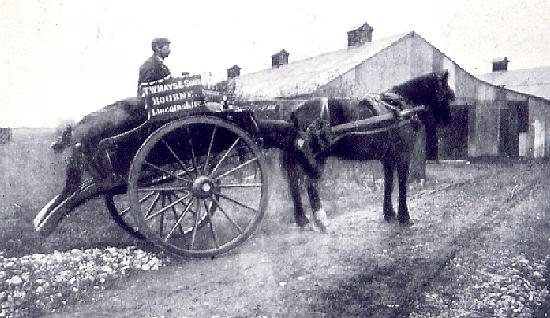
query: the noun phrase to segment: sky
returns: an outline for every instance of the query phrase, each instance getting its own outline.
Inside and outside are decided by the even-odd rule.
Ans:
[[[55,127],[65,120],[77,120],[86,114],[121,99],[135,95],[139,67],[151,54],[150,40],[155,37],[168,37],[171,41],[172,53],[165,61],[175,76],[186,70],[192,74],[211,74],[214,81],[225,79],[227,68],[238,63],[243,74],[271,67],[271,55],[283,49],[290,53],[289,62],[345,48],[347,44],[347,31],[367,21],[374,29],[373,40],[411,31],[415,31],[472,74],[491,72],[491,62],[495,57],[508,56],[510,70],[550,65],[550,0],[415,0],[309,1],[287,0],[270,1],[226,0],[193,1],[169,0],[144,1],[138,0],[0,0],[0,127]]]

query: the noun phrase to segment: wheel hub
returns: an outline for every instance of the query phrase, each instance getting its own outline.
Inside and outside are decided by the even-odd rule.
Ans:
[[[199,198],[206,198],[210,197],[213,193],[214,189],[214,184],[212,180],[208,177],[206,176],[200,176],[194,180],[192,188],[193,195]]]

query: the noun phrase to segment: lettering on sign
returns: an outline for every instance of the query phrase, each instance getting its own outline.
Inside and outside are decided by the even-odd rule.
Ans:
[[[204,101],[203,87],[201,84],[201,78],[199,74],[195,76],[179,77],[172,77],[157,81],[140,84],[140,95],[146,99],[146,105],[149,119],[163,117],[168,117],[175,113],[188,111],[201,105]]]

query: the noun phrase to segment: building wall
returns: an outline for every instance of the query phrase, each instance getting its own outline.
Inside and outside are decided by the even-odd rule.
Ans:
[[[528,157],[538,158],[542,158],[549,154],[548,149],[550,145],[547,145],[548,136],[549,132],[545,131],[549,129],[550,120],[548,117],[548,108],[550,106],[541,99],[531,97],[528,99],[530,124],[528,137],[529,139],[527,153]]]
[[[544,139],[544,152],[543,157],[550,157],[550,102],[542,100],[539,100],[540,104],[541,109],[542,108],[544,115],[545,120]]]

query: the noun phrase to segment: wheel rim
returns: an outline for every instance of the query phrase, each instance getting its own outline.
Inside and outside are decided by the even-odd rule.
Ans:
[[[108,194],[104,197],[106,206],[115,222],[130,235],[135,238],[141,240],[145,239],[144,235],[140,233],[130,212],[131,210],[130,204],[128,200],[128,196],[124,194],[115,195],[111,194]]]
[[[150,240],[169,252],[184,256],[197,257],[212,256],[229,251],[239,245],[251,235],[262,218],[267,204],[267,178],[264,159],[258,147],[244,131],[233,125],[216,118],[202,117],[192,117],[170,123],[160,128],[151,135],[137,152],[130,171],[129,195],[135,220],[143,234]],[[152,174],[152,178],[144,178],[148,174]]]

